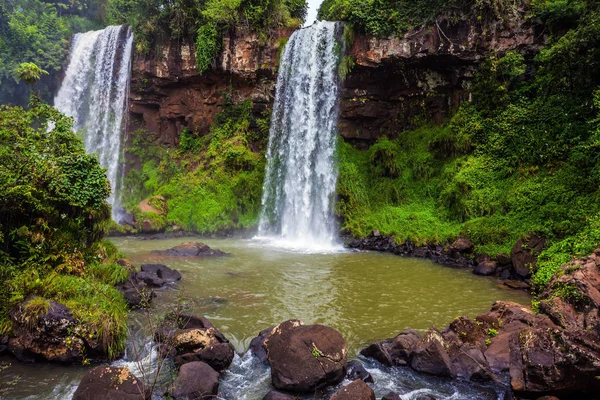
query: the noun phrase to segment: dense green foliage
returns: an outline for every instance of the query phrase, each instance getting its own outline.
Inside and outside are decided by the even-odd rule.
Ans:
[[[492,57],[483,64],[474,85],[472,103],[464,104],[452,120],[442,126],[425,126],[402,134],[394,140],[382,138],[367,152],[361,152],[341,143],[338,212],[345,217],[345,229],[360,237],[375,229],[395,237],[398,241],[411,240],[418,243],[441,242],[462,234],[472,239],[478,252],[491,254],[508,253],[518,238],[534,233],[548,238],[550,245],[540,256],[533,282],[542,286],[572,255],[586,255],[600,245],[600,159],[598,155],[600,140],[598,125],[600,118],[600,15],[595,3],[574,2],[579,14],[567,13],[558,0],[536,4],[536,11],[550,22],[567,19],[573,24],[570,30],[555,30],[550,45],[539,53],[533,63],[535,74],[527,79],[525,59],[519,54],[510,52],[502,57]]]
[[[125,279],[127,272],[113,261],[118,254],[114,246],[101,241],[110,218],[110,207],[106,201],[110,193],[110,185],[95,156],[86,154],[82,142],[72,131],[72,121],[53,108],[33,97],[33,103],[29,109],[0,106],[0,278],[4,284],[0,288],[0,334],[11,328],[6,319],[9,309],[31,295],[64,303],[84,325],[81,334],[99,341],[112,356],[122,351],[127,331],[125,325],[127,309],[123,298],[113,285]]]
[[[268,135],[269,122],[267,117],[257,120],[251,115],[252,103],[248,101],[235,104],[227,94],[223,111],[218,115],[208,135],[200,136],[186,129],[180,135],[179,148],[166,148],[153,145],[155,137],[151,132],[141,131],[134,132],[133,145],[128,151],[141,168],[131,168],[124,185],[132,190],[125,198],[127,208],[135,212],[137,221],[156,217],[153,225],[159,228],[175,225],[188,230],[203,233],[229,229],[244,228],[256,225],[259,215],[265,164],[263,153]],[[160,216],[140,215],[136,205],[142,200],[155,195],[164,196],[168,202],[168,213],[165,222]]]
[[[268,39],[276,28],[287,26],[298,27],[302,22],[307,10],[305,0],[177,0],[173,1],[155,0],[108,0],[108,22],[115,24],[128,23],[134,28],[137,50],[145,54],[164,41],[170,39],[183,39],[195,42],[198,66],[201,74],[208,69],[219,52],[221,40],[224,34],[232,29],[256,32],[262,40]]]
[[[24,84],[17,84],[15,70],[22,62],[34,63],[44,70],[48,71],[51,75],[42,79],[38,89],[44,99],[49,101],[59,82],[57,73],[62,67],[67,57],[69,36],[76,32],[89,30],[99,26],[101,8],[103,0],[5,0],[0,3],[0,103],[26,105],[30,93]]]

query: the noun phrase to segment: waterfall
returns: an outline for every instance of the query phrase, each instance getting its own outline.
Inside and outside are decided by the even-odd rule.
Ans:
[[[278,237],[299,247],[330,247],[336,242],[336,230],[333,210],[337,178],[335,157],[339,83],[337,68],[341,50],[338,40],[339,24],[332,22],[317,22],[312,26],[296,31],[290,38],[285,48],[280,65],[267,154],[268,161],[263,189],[262,210],[259,228],[259,237]]]
[[[63,113],[74,118],[74,129],[82,135],[87,153],[97,153],[100,164],[106,169],[113,191],[109,201],[112,206],[113,219],[117,219],[119,204],[118,192],[121,149],[121,136],[130,76],[133,35],[128,26],[110,26],[102,30],[76,34],[72,41],[68,67],[60,89],[54,100],[55,107]]]

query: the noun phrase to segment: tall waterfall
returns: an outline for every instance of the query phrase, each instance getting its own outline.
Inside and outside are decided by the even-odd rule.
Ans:
[[[119,206],[118,192],[121,149],[121,135],[130,75],[133,35],[128,26],[110,26],[102,30],[76,34],[72,41],[69,64],[60,89],[54,100],[55,107],[63,113],[74,118],[74,129],[83,134],[84,143],[88,153],[97,153],[101,165],[105,168],[114,192],[109,200],[113,208],[113,218],[116,219]]]
[[[337,40],[339,25],[332,22],[317,22],[313,26],[296,31],[288,41],[281,60],[267,154],[268,161],[263,191],[262,205],[263,209],[259,227],[259,237],[277,236],[300,247],[327,247],[335,243],[336,233],[333,208],[337,178],[335,155],[339,83],[337,68],[341,49]]]

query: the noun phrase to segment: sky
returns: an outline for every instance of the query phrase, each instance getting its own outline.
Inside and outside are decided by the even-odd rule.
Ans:
[[[324,0],[308,0],[308,14],[306,20],[305,26],[308,26],[312,24],[316,19],[319,7],[323,1]]]

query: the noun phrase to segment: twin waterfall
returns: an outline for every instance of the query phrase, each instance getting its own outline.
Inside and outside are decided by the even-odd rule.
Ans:
[[[259,237],[279,237],[294,247],[311,248],[327,248],[335,244],[336,232],[333,207],[336,189],[337,173],[335,158],[339,83],[337,68],[341,50],[338,40],[339,25],[332,22],[317,22],[312,26],[296,31],[288,41],[280,63],[276,95],[272,118],[267,156],[268,162],[263,190],[262,204],[263,208],[259,228]]]
[[[74,129],[82,134],[87,153],[97,153],[101,165],[105,168],[113,189],[113,194],[109,200],[113,209],[113,219],[116,219],[119,206],[117,191],[119,184],[122,130],[130,76],[133,35],[127,26],[110,26],[102,30],[76,34],[72,41],[69,64],[60,89],[54,100],[55,107],[63,113],[74,118]]]
[[[311,26],[297,31],[289,39],[281,60],[267,156],[268,162],[263,190],[262,211],[259,228],[259,237],[278,238],[302,248],[329,248],[335,243],[336,231],[333,209],[337,177],[335,157],[339,83],[337,71],[341,48],[338,40],[340,25],[332,22],[318,22]],[[88,153],[97,153],[101,165],[107,169],[107,174],[113,188],[113,194],[110,199],[115,220],[119,207],[120,160],[123,124],[127,103],[133,36],[127,26],[110,26],[102,30],[76,34],[73,40],[69,63],[64,80],[54,102],[58,109],[75,120],[74,129],[82,134]]]

